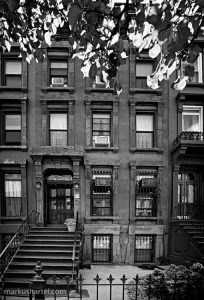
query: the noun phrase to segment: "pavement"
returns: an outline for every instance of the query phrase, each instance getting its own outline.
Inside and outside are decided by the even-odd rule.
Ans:
[[[153,272],[153,270],[146,269],[142,269],[138,267],[130,265],[91,265],[91,269],[84,269],[80,270],[80,274],[82,275],[83,279],[83,293],[82,299],[84,300],[129,300],[126,290],[124,292],[124,299],[123,296],[123,288],[121,284],[122,282],[120,279],[124,273],[127,278],[126,284],[137,275],[140,277]],[[1,300],[24,300],[29,298],[27,297],[21,297],[7,296]],[[110,275],[111,274],[113,278],[112,292],[112,298],[110,298],[110,287],[109,282],[107,279]],[[101,279],[98,289],[98,299],[97,298],[97,290],[96,283],[94,280],[97,274],[98,274]],[[75,292],[71,292],[69,299],[80,299],[80,295]],[[59,293],[55,299],[64,300],[68,300],[67,295],[65,298],[64,292],[61,296]],[[45,299],[54,300],[54,295],[45,295]]]

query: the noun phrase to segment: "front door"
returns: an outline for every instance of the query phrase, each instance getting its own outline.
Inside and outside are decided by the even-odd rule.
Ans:
[[[74,214],[72,188],[68,187],[63,187],[49,186],[48,189],[48,223],[51,224],[63,224],[66,219],[69,218],[73,218]]]

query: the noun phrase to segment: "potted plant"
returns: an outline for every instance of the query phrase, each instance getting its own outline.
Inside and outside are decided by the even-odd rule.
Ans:
[[[76,220],[71,218],[69,218],[65,220],[64,224],[66,225],[69,232],[74,232],[75,230],[76,224]]]

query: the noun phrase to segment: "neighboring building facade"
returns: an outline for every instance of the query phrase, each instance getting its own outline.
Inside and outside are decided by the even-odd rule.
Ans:
[[[32,210],[35,209],[40,213],[39,226],[64,224],[65,219],[74,217],[79,212],[80,221],[84,227],[84,259],[93,263],[158,263],[170,254],[170,217],[179,215],[171,208],[178,205],[178,187],[182,199],[182,187],[188,181],[190,194],[197,179],[203,176],[200,158],[195,151],[194,160],[188,161],[192,168],[188,169],[187,154],[181,153],[176,144],[172,151],[173,141],[181,130],[189,130],[184,127],[190,125],[184,116],[195,115],[200,125],[194,124],[193,131],[203,131],[202,84],[194,85],[193,92],[199,89],[200,93],[194,100],[189,99],[188,89],[179,94],[171,90],[169,82],[163,82],[159,90],[151,90],[146,85],[146,77],[154,68],[154,62],[145,54],[138,61],[131,48],[128,64],[120,67],[119,78],[123,87],[123,91],[120,96],[115,95],[113,88],[105,89],[99,74],[95,80],[83,79],[80,69],[81,61],[70,59],[70,49],[66,41],[53,42],[52,47],[44,49],[46,58],[43,63],[27,63],[18,58],[19,50],[17,46],[13,46],[10,53],[1,53],[0,92],[0,169],[1,221],[0,228],[2,248]],[[189,193],[188,201],[181,200],[179,204],[193,201]],[[198,147],[202,156],[202,141]],[[182,164],[177,162],[182,154]]]

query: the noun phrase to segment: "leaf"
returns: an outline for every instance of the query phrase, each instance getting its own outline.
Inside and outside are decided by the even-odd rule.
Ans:
[[[191,63],[195,63],[197,60],[200,52],[202,52],[202,48],[197,44],[193,45],[189,50],[189,53],[187,59],[188,62]]]
[[[152,76],[148,75],[147,78],[147,83],[148,87],[153,88],[151,89],[155,89],[159,88],[158,82],[158,78],[156,76]]]
[[[51,40],[51,34],[48,30],[44,35],[45,41],[50,47],[52,43]]]
[[[184,74],[185,76],[194,77],[195,73],[195,67],[193,66],[188,65],[185,67]]]
[[[98,69],[95,63],[91,65],[89,72],[89,77],[93,79],[95,78],[98,72]]]
[[[11,43],[9,41],[5,40],[4,43],[6,47],[6,48],[8,51],[9,53],[11,49]]]
[[[156,42],[155,42],[153,47],[150,49],[149,50],[149,56],[152,58],[156,58],[161,52],[161,46]]]
[[[178,91],[181,91],[185,88],[189,78],[187,77],[189,76],[185,76],[178,78],[173,84],[173,88]]]
[[[69,10],[68,17],[68,21],[70,26],[73,31],[76,31],[76,27],[78,20],[82,13],[81,9],[76,5],[72,5]]]

